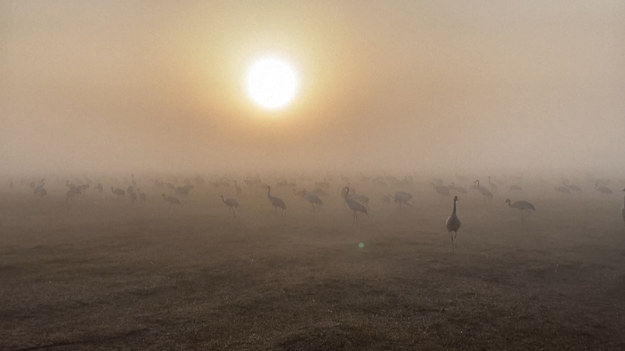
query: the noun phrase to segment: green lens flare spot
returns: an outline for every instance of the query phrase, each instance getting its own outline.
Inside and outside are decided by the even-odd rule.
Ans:
[[[359,248],[362,249],[366,246],[365,245],[363,242],[359,242],[358,245]]]

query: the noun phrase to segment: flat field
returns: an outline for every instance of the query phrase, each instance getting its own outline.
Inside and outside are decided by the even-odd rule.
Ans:
[[[42,199],[22,188],[0,190],[0,350],[114,350],[123,349],[160,350],[169,349],[246,350],[391,350],[395,349],[464,350],[619,350],[625,349],[625,225],[620,216],[622,196],[597,194],[590,189],[578,194],[564,195],[535,186],[533,191],[496,193],[493,200],[484,200],[476,190],[459,196],[458,215],[462,223],[455,252],[443,223],[451,211],[452,198],[440,196],[426,183],[402,187],[360,185],[357,192],[370,195],[369,214],[355,220],[340,195],[340,184],[330,188],[321,208],[316,212],[289,187],[274,187],[272,194],[283,198],[289,208],[284,215],[274,213],[262,187],[244,187],[241,195],[233,195],[233,188],[197,187],[177,205],[171,207],[161,197],[161,189],[152,188],[145,203],[92,190],[66,201],[61,186]],[[523,221],[519,212],[504,205],[504,198],[531,200],[538,210]],[[382,195],[401,189],[413,193],[412,207],[402,207],[382,200]],[[234,218],[218,196],[237,197],[242,205]]]

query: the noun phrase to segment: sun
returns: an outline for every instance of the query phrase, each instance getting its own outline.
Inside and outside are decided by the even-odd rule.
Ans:
[[[255,61],[249,68],[246,75],[246,83],[247,91],[251,100],[263,109],[276,110],[287,106],[293,99],[297,92],[297,76],[292,66],[284,60],[276,57],[262,57]]]

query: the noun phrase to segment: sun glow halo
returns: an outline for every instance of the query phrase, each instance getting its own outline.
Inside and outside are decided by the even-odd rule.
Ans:
[[[264,57],[254,62],[247,72],[246,79],[246,85],[249,96],[253,102],[263,108],[273,110],[284,107],[291,102],[297,91],[297,78],[294,70],[288,63],[281,59],[273,57]]]

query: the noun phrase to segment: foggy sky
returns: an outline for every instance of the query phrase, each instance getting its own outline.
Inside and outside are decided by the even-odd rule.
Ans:
[[[280,169],[335,169],[479,171],[505,169],[549,170],[572,169],[622,170],[625,166],[625,3],[621,1],[351,1],[180,1],[0,1],[0,173],[31,171],[218,171]],[[249,101],[243,87],[243,73],[254,58],[264,53],[278,53],[294,64],[301,79],[300,91],[291,107],[276,113],[262,112]]]

